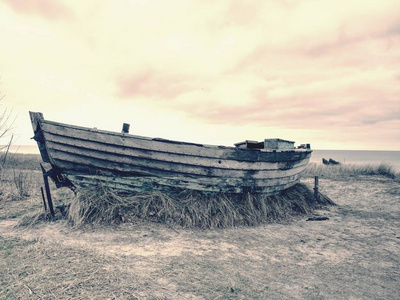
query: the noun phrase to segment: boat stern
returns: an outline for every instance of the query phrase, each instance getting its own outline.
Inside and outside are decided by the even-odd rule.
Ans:
[[[40,153],[43,161],[46,162],[50,163],[50,161],[48,153],[46,148],[44,135],[42,130],[41,127],[41,123],[44,119],[43,114],[40,112],[33,112],[29,111],[32,127],[34,132],[34,136],[31,138],[33,139],[37,142]]]

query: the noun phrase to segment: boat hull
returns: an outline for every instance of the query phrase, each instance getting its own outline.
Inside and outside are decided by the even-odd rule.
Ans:
[[[150,138],[122,133],[117,133],[81,127],[44,120],[42,113],[30,113],[35,138],[44,161],[50,163],[56,173],[66,175],[74,184],[83,186],[101,182],[122,191],[146,191],[178,188],[208,192],[240,193],[247,192],[274,194],[292,186],[298,182],[309,161],[312,151],[308,149],[292,149],[278,150],[256,149],[241,149],[234,147],[214,146],[180,142],[156,138]]]

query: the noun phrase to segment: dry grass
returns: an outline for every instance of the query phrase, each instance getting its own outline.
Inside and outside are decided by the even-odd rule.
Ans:
[[[372,176],[379,175],[394,179],[399,178],[400,176],[391,165],[386,163],[382,163],[378,165],[364,164],[361,165],[355,164],[324,165],[322,164],[310,163],[306,169],[305,176],[311,177],[316,176],[332,177],[345,176],[368,175]]]
[[[284,191],[277,195],[269,196],[246,193],[247,194],[207,194],[191,191],[172,191],[168,193],[155,192],[147,193],[140,193],[129,196],[120,196],[107,187],[100,185],[80,190],[72,201],[68,214],[69,220],[76,226],[91,223],[109,223],[132,222],[136,220],[150,220],[150,221],[176,225],[188,228],[223,228],[237,226],[253,226],[267,222],[274,222],[289,218],[295,215],[309,213],[318,206],[333,204],[327,197],[322,196],[319,203],[315,203],[313,192],[303,184],[298,184]]]
[[[113,267],[118,260],[80,249],[63,247],[63,252],[60,252],[60,244],[44,245],[39,239],[25,240],[17,238],[0,238],[0,299],[138,299],[135,295],[135,290],[129,285],[137,286],[130,276],[130,284],[126,278],[128,274],[121,273],[119,269]]]
[[[47,214],[43,212],[43,204],[42,204],[40,188],[43,184],[43,179],[39,164],[41,160],[39,155],[8,153],[6,164],[0,170],[0,219],[15,218],[35,211],[33,215],[27,217],[25,221],[31,220],[34,224],[48,219]],[[55,197],[55,205],[60,205],[64,202],[70,201],[72,193],[67,189],[60,189],[51,192]]]
[[[23,200],[38,194],[40,183],[41,185],[41,173],[37,172],[37,171],[6,168],[0,171],[0,201],[9,201],[7,200],[16,201]]]
[[[397,266],[400,262],[398,242],[400,186],[398,182],[381,176],[364,176],[343,181],[323,179],[320,185],[341,205],[317,212],[330,218],[325,222],[307,222],[305,217],[295,221],[261,226],[206,230],[200,230],[177,228],[173,230],[164,225],[147,222],[114,226],[86,226],[76,231],[65,226],[65,221],[42,224],[33,228],[11,228],[14,223],[4,219],[0,231],[0,299],[336,299],[397,299],[400,279]],[[307,183],[312,187],[312,179],[306,179]]]
[[[43,162],[42,161],[41,156],[38,154],[26,154],[12,153],[8,153],[6,160],[6,161],[3,167],[7,169],[33,170],[40,171],[40,169],[39,164]],[[0,152],[0,162],[3,162],[5,154],[4,152]]]
[[[316,212],[330,218],[326,222],[306,222],[306,218],[298,218],[293,222],[269,224],[265,226],[204,230],[176,228],[149,222],[125,223],[118,226],[84,226],[77,231],[65,226],[66,221],[43,223],[47,216],[41,209],[35,220],[39,225],[32,228],[13,228],[17,221],[12,219],[41,206],[40,191],[22,201],[9,200],[0,203],[0,299],[350,299],[397,299],[400,279],[397,267],[400,263],[398,245],[400,189],[399,181],[379,176],[346,177],[342,180],[322,178],[319,186],[341,205]],[[141,208],[141,214],[147,211],[148,220],[170,224],[166,217],[169,211],[179,212],[180,206],[170,199],[161,199],[155,194],[152,199],[137,200],[136,205],[113,199],[107,200],[105,209],[101,207],[102,202],[87,191],[93,203],[98,201],[96,209],[86,209],[95,224],[135,221],[137,212],[125,212],[125,204],[128,208]],[[66,203],[72,200],[71,194],[58,195],[66,189],[54,190],[51,184],[54,198]],[[262,207],[258,201],[244,198],[241,207]],[[304,208],[301,199],[292,202],[295,215]],[[167,208],[153,209],[152,205],[163,201]],[[245,215],[250,220],[257,219],[257,212]],[[277,212],[283,209],[282,203],[276,199]],[[312,187],[313,179],[307,178],[303,181]],[[207,207],[200,199],[197,204],[200,208]],[[7,185],[13,186],[13,172]],[[96,192],[107,195],[109,191]],[[95,219],[96,214],[101,215],[100,219]],[[224,215],[219,211],[216,216]]]
[[[3,203],[9,200],[14,201],[23,200],[38,194],[41,181],[41,174],[39,165],[40,159],[40,155],[21,154],[9,153],[4,166],[0,166],[0,208]],[[5,153],[0,153],[0,161],[3,162]]]

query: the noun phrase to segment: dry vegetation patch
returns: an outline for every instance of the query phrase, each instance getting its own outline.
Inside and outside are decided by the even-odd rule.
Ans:
[[[369,176],[382,176],[387,177],[392,179],[396,179],[400,178],[400,173],[396,172],[395,168],[391,165],[387,163],[382,163],[377,165],[367,164],[349,164],[329,165],[310,163],[306,169],[305,176],[320,176],[328,178],[336,178],[343,179],[344,177],[368,175]]]
[[[43,223],[32,228],[0,229],[2,247],[0,252],[4,259],[1,263],[3,289],[14,298],[37,298],[50,299],[55,297],[62,299],[268,299],[396,299],[400,282],[398,267],[400,263],[400,218],[400,186],[398,182],[384,177],[361,176],[344,181],[322,179],[320,184],[324,191],[338,202],[338,206],[315,212],[330,219],[323,222],[307,222],[305,218],[297,218],[289,222],[265,224],[261,226],[206,230],[178,228],[172,229],[161,224],[143,222],[108,225],[87,225],[79,229],[71,230],[65,220],[47,224]],[[309,179],[304,182],[312,186],[313,180]]]
[[[0,253],[2,260],[0,271],[0,298],[7,299],[105,299],[103,291],[107,291],[107,299],[138,299],[135,295],[135,286],[141,275],[137,274],[136,280],[130,276],[127,283],[127,275],[121,269],[116,268],[117,260],[110,257],[106,257],[77,247],[63,247],[58,244],[48,244],[36,239],[32,240],[25,240],[17,238],[0,238]]]
[[[70,227],[67,220],[61,218],[54,222],[45,222],[39,190],[32,196],[18,200],[8,199],[0,203],[0,299],[375,299],[398,299],[400,279],[399,267],[400,263],[400,181],[385,176],[355,175],[325,175],[320,177],[320,189],[338,204],[304,214],[297,214],[303,205],[299,199],[289,205],[295,207],[295,218],[252,226],[242,217],[235,227],[221,228],[213,222],[213,229],[203,230],[209,226],[191,228],[187,225],[178,226],[168,220],[179,217],[183,207],[173,199],[161,199],[162,195],[153,195],[144,199],[126,199],[106,189],[90,193],[84,203],[71,208],[77,213],[76,224],[81,220],[82,226]],[[40,209],[40,213],[35,226],[14,227],[27,212]],[[55,200],[62,199],[54,205],[71,203],[72,195],[60,190],[52,190]],[[203,204],[197,203],[199,211],[214,211],[219,221],[226,210],[213,205],[211,210]],[[323,222],[306,222],[310,214],[327,217]],[[243,199],[245,207],[262,207],[254,200]],[[209,224],[209,214],[189,220],[189,225],[203,219]],[[302,182],[312,189],[314,173]],[[259,220],[257,213],[246,213],[246,218]],[[276,198],[278,211],[285,209]],[[83,201],[82,195],[73,201]],[[128,213],[132,205],[136,210]],[[99,201],[105,196],[107,201]],[[141,213],[142,219],[135,215]]]
[[[296,185],[274,196],[247,193],[241,194],[205,194],[200,192],[181,190],[175,190],[168,193],[164,192],[139,193],[128,196],[119,195],[103,185],[99,185],[80,190],[72,202],[68,212],[68,218],[76,226],[89,223],[109,223],[132,222],[136,220],[147,220],[186,227],[207,228],[223,228],[235,226],[253,226],[267,222],[275,222],[301,214],[307,214],[317,207],[324,205],[334,204],[330,199],[322,195],[316,203],[313,192],[304,184],[296,184]]]

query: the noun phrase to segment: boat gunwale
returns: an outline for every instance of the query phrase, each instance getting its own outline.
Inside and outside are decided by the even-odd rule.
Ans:
[[[149,137],[137,135],[126,133],[122,133],[105,130],[94,128],[85,127],[52,121],[45,119],[40,119],[39,122],[42,123],[46,123],[57,126],[63,127],[95,133],[104,134],[119,137],[129,138],[142,140],[159,143],[164,143],[181,145],[194,146],[201,148],[206,148],[215,149],[240,151],[259,152],[271,153],[290,152],[305,152],[310,153],[314,150],[308,149],[299,148],[287,149],[266,149],[244,148],[239,148],[231,146],[202,144],[167,139],[155,137]],[[115,145],[116,144],[101,142],[105,144]],[[189,155],[191,154],[177,153],[175,154]],[[56,134],[62,137],[62,134],[52,133],[50,134]],[[166,151],[158,151],[162,152],[171,153]],[[41,130],[46,133],[42,128]]]

